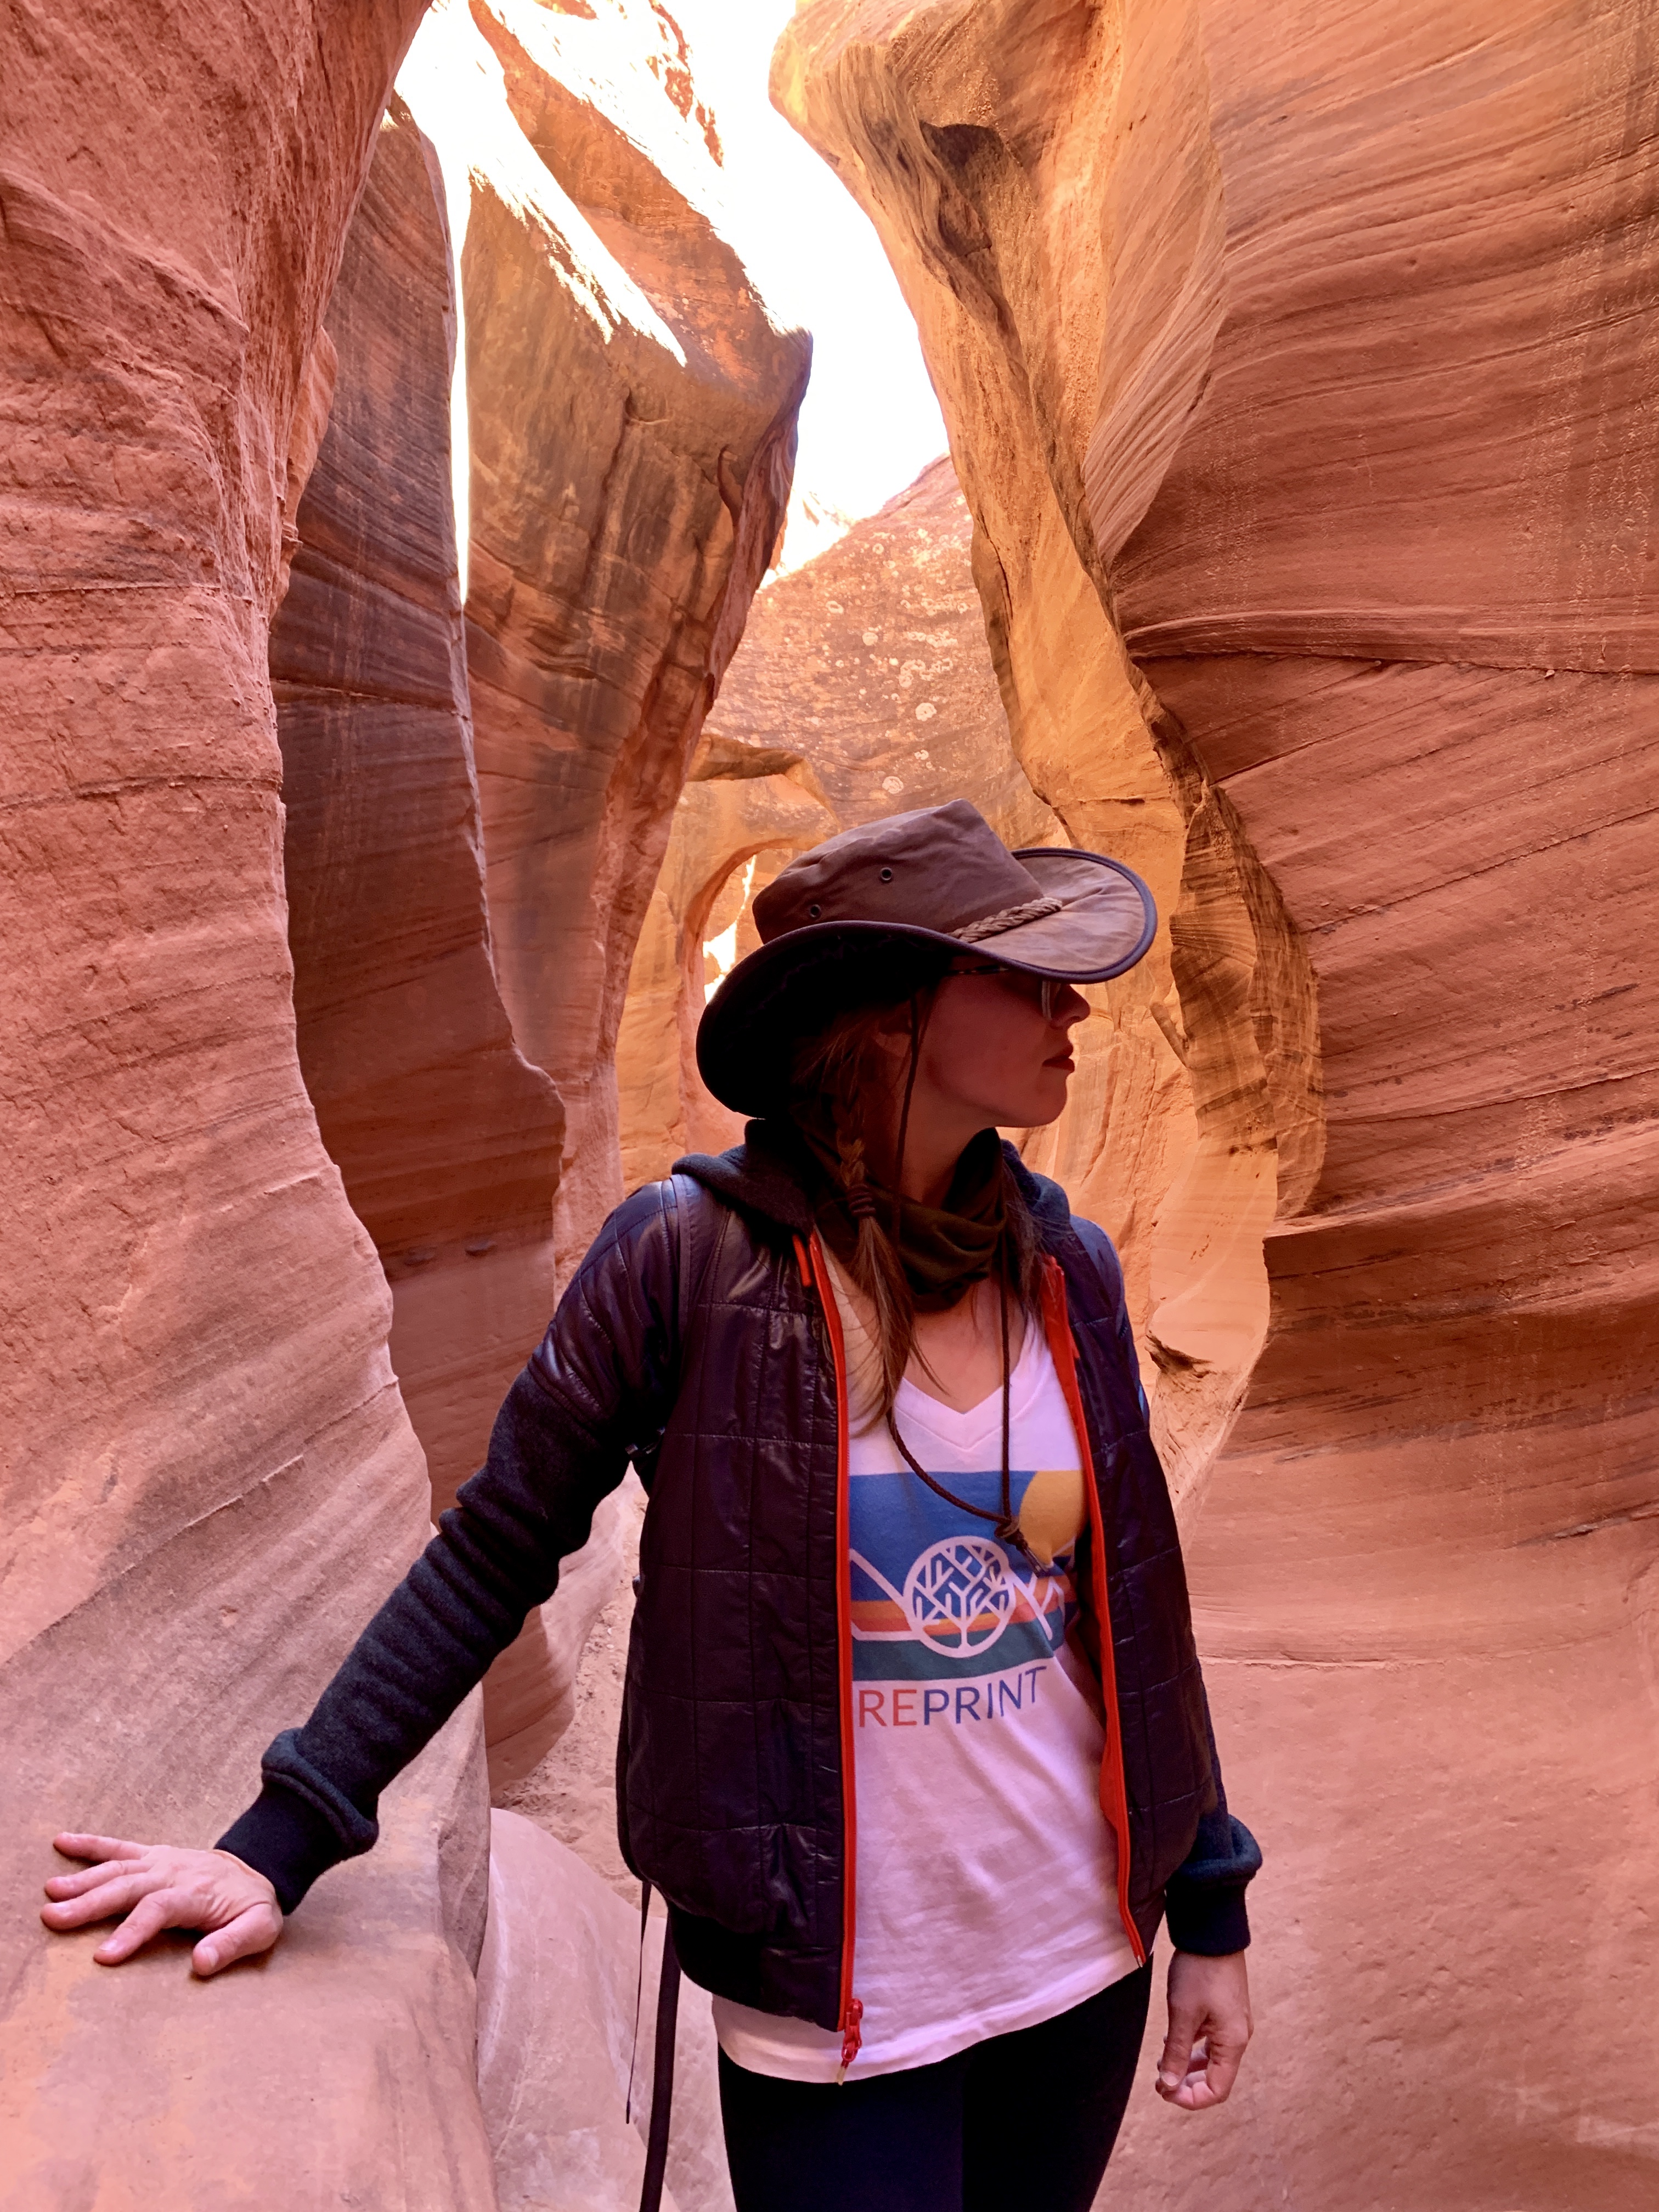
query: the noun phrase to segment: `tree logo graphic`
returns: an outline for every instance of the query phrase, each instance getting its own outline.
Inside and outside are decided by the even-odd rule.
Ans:
[[[933,1544],[918,1556],[905,1583],[902,1602],[914,1631],[933,1647],[958,1657],[979,1653],[995,1644],[1013,1616],[1019,1595],[999,1543],[972,1534],[955,1536]]]

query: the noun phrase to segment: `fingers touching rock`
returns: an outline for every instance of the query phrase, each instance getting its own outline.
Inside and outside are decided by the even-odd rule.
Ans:
[[[65,1832],[54,1839],[60,1852],[94,1863],[76,1872],[49,1879],[40,1917],[54,1931],[65,1932],[98,1920],[118,1917],[119,1923],[93,1954],[100,1964],[119,1965],[167,1927],[204,1930],[192,1958],[194,1971],[204,1978],[272,1947],[282,1932],[283,1917],[271,1882],[229,1853],[139,1844],[130,1840]]]

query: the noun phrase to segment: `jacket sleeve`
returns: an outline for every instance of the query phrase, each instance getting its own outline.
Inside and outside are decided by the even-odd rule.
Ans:
[[[545,1337],[511,1389],[495,1421],[485,1466],[464,1486],[424,1552],[360,1636],[303,1727],[279,1734],[264,1756],[262,1792],[217,1844],[268,1876],[287,1912],[329,1866],[368,1850],[377,1838],[379,1796],[432,1737],[556,1585],[561,1561],[584,1545],[596,1504],[621,1481],[631,1458],[647,1458],[656,1444],[678,1382],[677,1224],[671,1184],[645,1188],[611,1215],[564,1295]]]
[[[1215,1796],[1213,1807],[1201,1816],[1193,1847],[1165,1887],[1165,1918],[1170,1939],[1177,1949],[1204,1955],[1224,1955],[1248,1948],[1250,1940],[1245,1891],[1263,1862],[1261,1849],[1249,1828],[1230,1814],[1206,1691],[1204,1709]],[[1115,1289],[1120,1342],[1136,1385],[1143,1413],[1148,1412],[1146,1393],[1139,1380],[1139,1363],[1123,1294],[1121,1266],[1109,1238],[1096,1224],[1078,1219],[1074,1224],[1081,1239]]]
[[[1245,1891],[1262,1862],[1262,1854],[1251,1832],[1229,1811],[1206,1694],[1205,1714],[1215,1788],[1215,1806],[1201,1817],[1194,1845],[1165,1887],[1165,1917],[1171,1942],[1177,1949],[1204,1955],[1225,1955],[1248,1948],[1250,1939]]]

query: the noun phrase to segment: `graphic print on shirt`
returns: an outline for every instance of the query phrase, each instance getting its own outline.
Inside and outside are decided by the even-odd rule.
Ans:
[[[1085,1520],[1080,1469],[1012,1470],[1010,1500],[1028,1543],[1047,1566],[1038,1566],[996,1537],[993,1521],[977,1521],[915,1480],[908,1469],[861,1474],[854,1486],[851,1557],[853,1664],[854,1683],[936,1682],[990,1675],[1015,1677],[986,1695],[994,1712],[1023,1709],[1030,1673],[1056,1656],[1077,1613],[1072,1552]],[[951,1474],[948,1486],[963,1500],[1000,1515],[1002,1477],[997,1469]],[[975,1696],[957,1700],[964,1717],[990,1717]],[[877,1709],[866,1699],[863,1717],[877,1718]],[[924,1720],[931,1725],[936,1715],[930,1698]]]
[[[1099,1795],[1107,1740],[1097,1681],[1077,1629],[1079,1540],[1091,1519],[1073,1419],[1042,1332],[1027,1329],[1009,1395],[1010,1505],[1037,1565],[994,1533],[1001,1510],[1001,1392],[960,1412],[902,1382],[894,1410],[901,1433],[937,1481],[994,1518],[981,1519],[939,1496],[903,1464],[884,1423],[855,1406],[848,1452],[857,1881],[854,1972],[863,2014],[862,2075],[923,2065],[1067,2009],[1135,1968],[1136,1953],[1118,1913],[1116,1842]],[[842,2069],[840,2033],[714,1997],[712,2009],[721,2046],[738,2064],[783,2078],[832,2083]]]

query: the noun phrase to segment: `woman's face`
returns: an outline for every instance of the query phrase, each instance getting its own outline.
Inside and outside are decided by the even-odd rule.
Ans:
[[[1074,988],[1060,982],[1049,986],[1051,1012],[1044,1013],[1042,982],[1010,969],[986,971],[983,961],[963,962],[937,988],[923,1033],[913,1114],[919,1110],[979,1128],[989,1126],[1026,1127],[1048,1124],[1058,1117],[1066,1102],[1067,1080],[1074,1067],[1070,1032],[1090,1012],[1087,1002]],[[902,1025],[895,1039],[908,1060],[908,1024]]]

